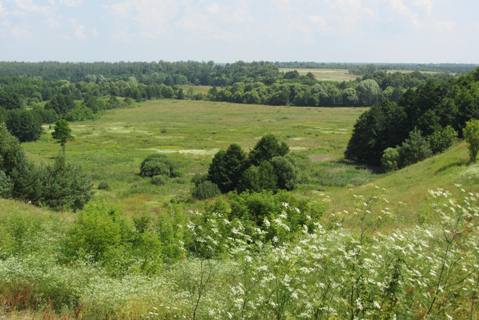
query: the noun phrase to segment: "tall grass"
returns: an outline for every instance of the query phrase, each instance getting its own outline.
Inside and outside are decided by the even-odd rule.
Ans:
[[[41,244],[52,248],[45,250],[25,250],[18,253],[5,253],[0,260],[0,296],[3,312],[13,315],[24,309],[37,314],[61,315],[65,317],[91,319],[477,319],[479,315],[478,305],[479,289],[479,195],[465,191],[458,185],[462,197],[456,199],[446,190],[431,191],[437,223],[380,234],[381,225],[395,218],[385,199],[378,198],[383,204],[381,210],[375,212],[368,198],[357,197],[358,207],[353,211],[339,213],[327,226],[315,222],[305,224],[298,233],[282,238],[291,231],[289,226],[290,216],[300,214],[300,210],[284,202],[273,219],[265,219],[261,227],[252,231],[237,220],[231,228],[220,211],[205,216],[200,211],[189,221],[185,221],[193,241],[189,244],[190,256],[179,261],[166,264],[160,272],[155,274],[129,273],[123,276],[113,276],[99,265],[81,259],[64,265],[57,258],[58,235]],[[354,232],[340,225],[344,215],[354,215],[359,223]],[[190,248],[195,242],[204,248],[196,254]],[[40,227],[51,222],[41,220]],[[56,228],[45,228],[51,232]]]

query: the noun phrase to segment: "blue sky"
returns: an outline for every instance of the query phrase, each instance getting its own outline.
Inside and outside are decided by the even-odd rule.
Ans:
[[[287,61],[298,60],[336,62],[442,62],[479,63],[479,17],[479,0],[473,0],[106,0],[0,0],[0,60],[33,61],[51,60],[66,61],[96,61],[213,60],[219,62],[262,60]]]

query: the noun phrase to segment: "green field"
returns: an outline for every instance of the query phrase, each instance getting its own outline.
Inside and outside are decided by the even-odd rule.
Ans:
[[[147,212],[160,214],[171,200],[189,200],[192,187],[191,179],[196,173],[205,174],[212,157],[220,149],[225,149],[230,143],[238,143],[246,150],[250,149],[261,136],[272,133],[289,144],[293,157],[299,162],[303,179],[294,193],[299,196],[328,202],[328,212],[333,213],[348,210],[355,206],[355,195],[359,194],[368,197],[386,195],[391,201],[389,207],[394,208],[401,219],[393,224],[407,226],[411,220],[431,219],[428,190],[438,187],[452,189],[456,183],[462,184],[472,191],[478,189],[478,167],[466,165],[468,155],[465,144],[459,144],[449,151],[390,174],[379,174],[343,161],[343,154],[355,121],[366,108],[309,108],[244,105],[216,102],[172,100],[158,100],[138,104],[131,108],[108,111],[97,120],[72,123],[74,140],[67,145],[67,159],[80,165],[93,175],[95,186],[105,180],[112,188],[108,191],[96,191],[94,201],[105,201],[121,208],[124,213],[135,215]],[[153,153],[165,154],[179,164],[181,177],[169,180],[164,186],[153,185],[150,180],[139,176],[139,165],[146,156]],[[38,162],[49,162],[59,151],[47,128],[40,141],[23,144],[29,157]]]
[[[298,192],[325,190],[329,186],[356,184],[368,181],[372,174],[368,171],[340,162],[355,121],[366,108],[308,108],[244,105],[199,101],[159,100],[142,103],[132,108],[108,111],[97,120],[72,123],[74,140],[67,145],[67,159],[79,164],[94,176],[95,185],[104,180],[111,186],[111,191],[97,191],[96,200],[106,200],[122,207],[132,214],[148,211],[159,212],[165,203],[174,198],[188,199],[192,185],[190,179],[195,173],[205,173],[213,155],[221,148],[225,148],[232,143],[238,143],[246,150],[251,149],[261,136],[271,133],[288,143],[294,156],[304,163],[311,163],[311,169],[317,178],[300,186]],[[181,166],[182,177],[170,180],[165,186],[156,186],[138,175],[140,162],[150,153],[165,153]],[[48,127],[39,142],[23,144],[29,157],[37,161],[47,162],[59,152],[59,147],[53,142]]]
[[[306,68],[280,68],[280,71],[283,72],[294,71],[294,70],[298,71],[301,75],[305,75],[310,72],[314,75],[317,80],[322,81],[345,81],[356,80],[357,76],[349,73],[347,69],[328,69]]]

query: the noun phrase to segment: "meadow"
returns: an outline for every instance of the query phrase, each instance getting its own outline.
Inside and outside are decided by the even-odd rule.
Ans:
[[[189,198],[192,186],[190,179],[197,173],[205,173],[213,155],[220,149],[225,149],[230,143],[237,143],[248,151],[261,136],[270,133],[287,142],[292,152],[301,161],[313,164],[308,170],[321,172],[316,179],[302,185],[302,190],[322,190],[329,187],[363,183],[373,175],[370,171],[342,162],[343,152],[351,133],[355,120],[366,108],[308,108],[243,105],[217,102],[174,100],[156,100],[138,104],[130,108],[107,111],[97,120],[71,123],[74,140],[67,145],[67,160],[80,165],[93,175],[95,185],[103,181],[107,182],[111,187],[109,191],[98,191],[95,199],[111,201],[132,213],[160,212],[163,205],[176,198]],[[142,160],[151,153],[165,154],[179,164],[181,177],[173,179],[163,186],[153,186],[149,180],[139,176],[139,167]],[[30,158],[38,162],[47,162],[59,152],[59,147],[52,140],[49,127],[45,127],[45,132],[39,141],[23,145]]]
[[[93,175],[95,187],[104,181],[110,185],[110,190],[98,190],[90,204],[80,213],[56,212],[11,200],[0,200],[0,318],[27,319],[295,319],[393,318],[397,315],[409,319],[477,318],[477,232],[479,212],[478,198],[479,166],[467,164],[467,146],[462,142],[443,153],[389,174],[381,173],[343,161],[343,153],[356,119],[367,108],[317,108],[279,107],[182,100],[155,100],[136,104],[128,108],[107,111],[95,120],[71,123],[74,139],[66,145],[67,160],[80,165]],[[191,179],[195,173],[205,173],[213,154],[235,142],[248,151],[259,138],[269,132],[287,142],[300,170],[300,184],[291,194],[309,202],[281,203],[261,228],[249,229],[247,220],[228,221],[230,212],[218,202],[191,201]],[[178,164],[181,175],[158,187],[138,174],[140,162],[151,153],[165,154]],[[51,161],[61,150],[51,137],[51,129],[46,127],[39,141],[23,144],[29,158],[38,163]],[[163,260],[151,273],[144,267],[159,257]],[[306,223],[293,230],[295,217],[304,217]],[[257,200],[274,199],[264,194]]]

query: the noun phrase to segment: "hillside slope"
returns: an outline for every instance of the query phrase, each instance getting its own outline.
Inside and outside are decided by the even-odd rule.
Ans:
[[[381,175],[370,183],[358,187],[346,189],[336,189],[326,193],[331,199],[329,208],[331,213],[352,209],[355,201],[354,195],[362,195],[366,200],[374,196],[383,196],[390,202],[378,201],[372,207],[388,207],[398,215],[394,225],[414,225],[425,221],[433,222],[434,218],[431,214],[430,204],[433,200],[429,194],[429,190],[442,188],[454,193],[460,192],[456,185],[461,185],[465,190],[475,192],[479,191],[479,164],[468,164],[468,151],[466,143],[462,142],[443,153],[389,174]]]

